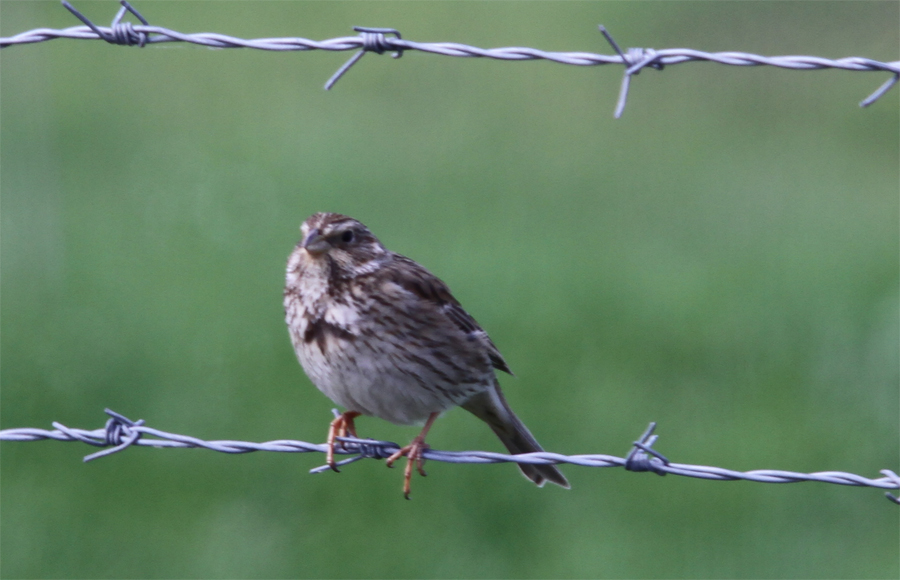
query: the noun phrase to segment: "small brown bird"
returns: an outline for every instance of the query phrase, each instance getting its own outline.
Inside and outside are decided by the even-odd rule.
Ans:
[[[329,425],[327,462],[336,470],[333,453],[336,437],[355,433],[354,419],[362,414],[404,425],[425,423],[420,434],[386,461],[389,467],[398,459],[407,455],[403,492],[408,499],[413,465],[423,476],[425,437],[436,418],[444,411],[459,405],[487,423],[512,454],[539,452],[543,449],[506,403],[493,369],[512,373],[490,337],[460,305],[443,282],[418,263],[386,249],[362,223],[345,215],[317,212],[301,225],[302,238],[290,255],[287,266],[284,305],[290,337],[300,363],[316,388],[347,410]],[[539,486],[548,481],[569,489],[565,476],[553,465],[518,464],[524,475]]]

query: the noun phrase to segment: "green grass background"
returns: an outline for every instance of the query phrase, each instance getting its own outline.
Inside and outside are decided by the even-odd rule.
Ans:
[[[289,344],[280,301],[284,266],[302,220],[315,211],[339,211],[361,219],[392,249],[413,257],[443,278],[498,345],[518,377],[501,379],[511,404],[548,450],[623,455],[650,420],[659,421],[657,447],[674,461],[739,469],[842,470],[877,478],[879,469],[898,469],[898,165],[898,89],[865,111],[856,105],[887,78],[887,74],[742,68],[697,62],[636,76],[624,118],[611,119],[623,69],[452,58],[409,52],[398,60],[368,54],[330,93],[321,86],[351,53],[274,53],[167,45],[136,49],[83,41],[57,41],[2,50],[0,93],[2,427],[102,427],[105,406],[164,430],[210,439],[322,441],[333,405],[307,381]],[[401,498],[401,473],[373,460],[312,477],[319,455],[259,454],[232,456],[197,450],[135,449],[85,465],[80,443],[2,443],[0,575],[6,578],[498,578],[898,578],[898,514],[878,490],[818,484],[725,483],[576,467],[565,468],[574,489],[535,489],[511,467],[429,464],[429,477],[413,480],[413,501]],[[213,31],[245,38],[295,36],[320,39],[351,35],[353,25],[396,27],[410,40],[611,53],[596,27],[605,24],[621,45],[898,60],[900,3],[890,2],[138,2],[150,23],[185,32]],[[79,24],[57,2],[1,2],[1,35]],[[436,449],[501,449],[488,428],[461,410],[440,419],[429,440]],[[407,442],[417,430],[363,418],[361,435]],[[78,0],[88,17],[107,25],[118,4]]]

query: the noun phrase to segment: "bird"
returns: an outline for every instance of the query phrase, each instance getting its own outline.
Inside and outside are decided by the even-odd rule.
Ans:
[[[315,213],[301,224],[301,237],[288,258],[283,296],[286,321],[294,351],[307,376],[320,391],[345,410],[329,424],[326,461],[335,472],[334,449],[337,439],[348,434],[356,436],[355,418],[368,415],[401,425],[424,425],[420,433],[385,461],[389,467],[405,455],[404,496],[409,499],[413,466],[424,477],[425,438],[438,416],[458,405],[486,423],[512,454],[540,452],[543,448],[509,406],[501,390],[495,371],[513,373],[490,337],[454,297],[447,285],[418,262],[387,249],[362,222],[339,213]],[[525,477],[541,487],[548,481],[567,489],[570,483],[555,465],[517,464]]]

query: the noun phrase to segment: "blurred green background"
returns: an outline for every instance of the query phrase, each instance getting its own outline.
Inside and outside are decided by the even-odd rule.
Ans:
[[[898,230],[898,89],[865,111],[856,105],[888,77],[883,73],[803,72],[697,63],[636,76],[625,116],[612,120],[622,69],[464,59],[409,52],[398,60],[368,54],[330,93],[321,86],[351,53],[273,53],[169,44],[137,49],[71,39],[2,50],[0,173],[2,222],[2,427],[102,427],[104,406],[163,430],[210,439],[322,441],[333,405],[307,381],[289,344],[280,301],[284,266],[302,220],[315,211],[341,211],[364,221],[388,247],[418,260],[441,277],[489,332],[518,376],[501,379],[511,404],[549,451],[623,455],[651,419],[659,422],[657,448],[675,461],[739,469],[840,470],[878,478],[878,469],[898,469]],[[428,464],[429,477],[413,480],[413,501],[402,500],[400,471],[369,460],[335,474],[307,475],[321,455],[259,454],[231,456],[196,450],[135,449],[85,465],[85,444],[2,443],[2,576],[8,578],[553,577],[898,578],[898,513],[877,490],[811,483],[787,485],[711,482],[606,469],[566,467],[573,490],[534,488],[513,467]],[[596,27],[605,24],[621,45],[897,60],[900,49],[898,2],[137,2],[150,23],[185,32],[217,32],[245,38],[296,36],[321,39],[352,35],[352,25],[395,27],[409,40],[611,53]],[[439,420],[428,441],[437,449],[502,449],[487,427],[459,409]],[[2,1],[1,35],[79,24],[58,3]],[[417,430],[362,418],[361,435],[406,442]],[[118,4],[78,0],[76,7],[107,26]]]

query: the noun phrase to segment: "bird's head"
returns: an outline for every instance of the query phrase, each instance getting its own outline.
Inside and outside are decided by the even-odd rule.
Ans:
[[[387,251],[375,236],[361,222],[344,215],[333,213],[316,213],[308,218],[301,226],[302,239],[298,245],[298,250],[307,264],[334,269],[344,277],[350,277],[361,272],[372,261],[387,254]]]

